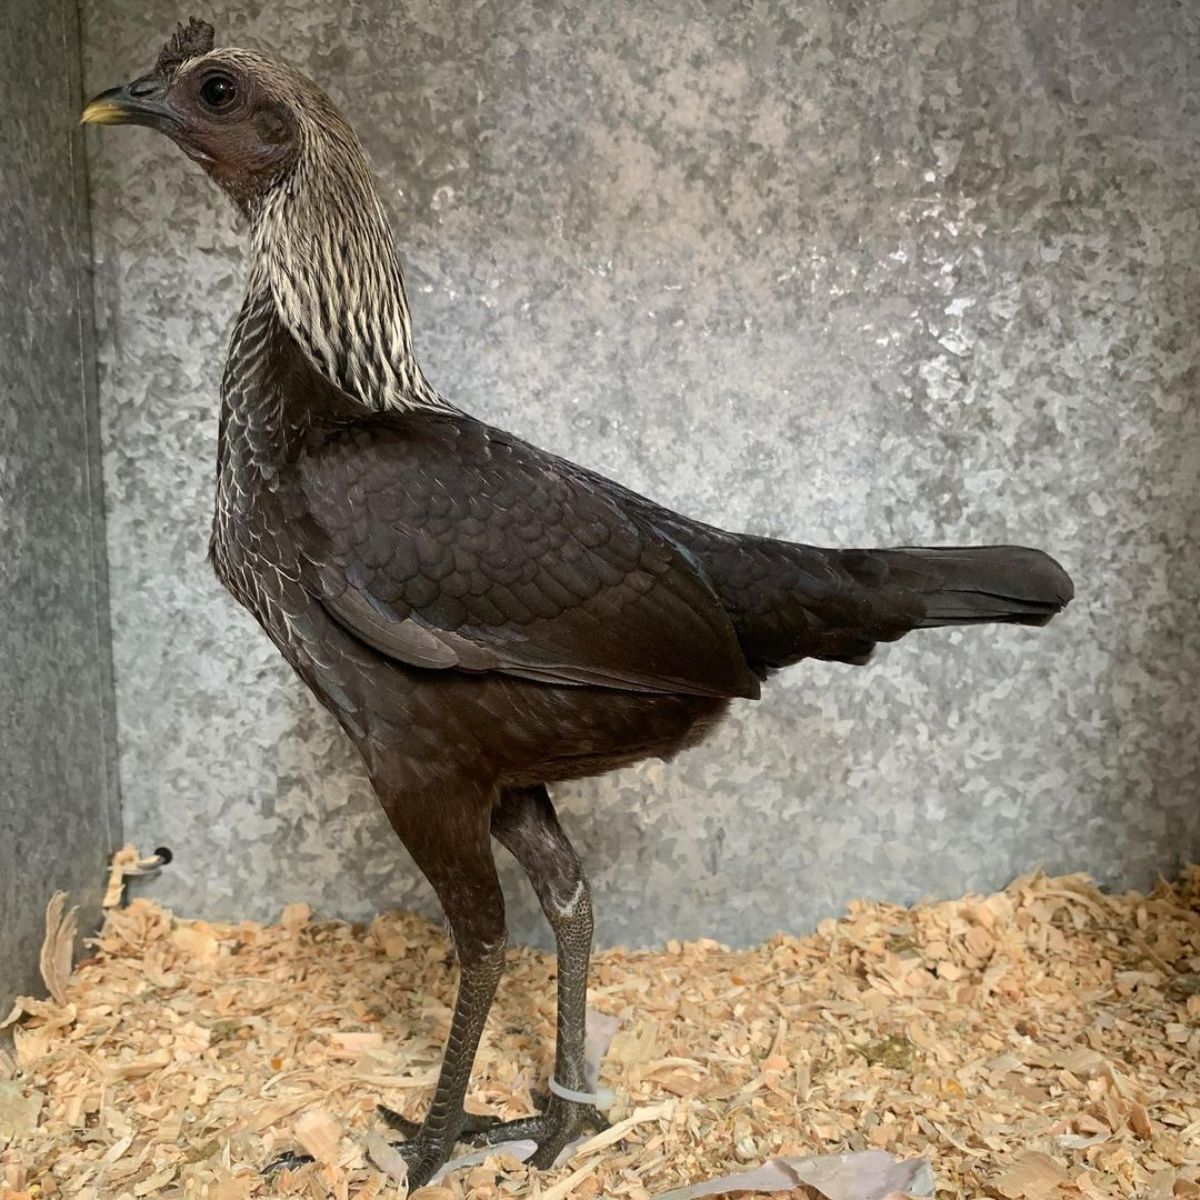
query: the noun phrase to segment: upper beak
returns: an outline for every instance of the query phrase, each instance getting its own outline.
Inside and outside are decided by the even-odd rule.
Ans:
[[[150,74],[124,85],[104,91],[90,102],[82,113],[81,122],[103,125],[130,123],[161,128],[176,121],[176,115],[166,101],[167,84],[158,74]]]

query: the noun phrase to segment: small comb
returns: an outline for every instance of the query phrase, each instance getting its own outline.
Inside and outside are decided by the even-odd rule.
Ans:
[[[192,16],[186,24],[180,23],[175,32],[159,53],[156,65],[157,72],[168,76],[175,73],[187,60],[207,53],[213,49],[215,34],[213,25]]]

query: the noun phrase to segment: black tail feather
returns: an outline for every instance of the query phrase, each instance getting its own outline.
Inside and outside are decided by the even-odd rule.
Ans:
[[[965,548],[939,548],[905,547],[876,551],[889,568],[889,583],[913,590],[923,599],[925,612],[916,628],[982,623],[1011,623],[1042,626],[1069,603],[1075,593],[1070,577],[1054,559],[1041,551],[1017,546],[986,546]]]

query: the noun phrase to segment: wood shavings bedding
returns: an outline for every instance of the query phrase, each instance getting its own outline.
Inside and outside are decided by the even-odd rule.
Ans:
[[[624,1136],[592,1138],[563,1167],[540,1173],[492,1156],[419,1193],[425,1200],[640,1199],[778,1159],[869,1149],[932,1161],[938,1196],[1030,1200],[1200,1198],[1200,868],[1146,895],[1104,895],[1082,877],[1027,877],[998,894],[912,908],[859,903],[806,938],[779,935],[750,950],[730,950],[710,941],[597,955],[591,1003],[622,1021],[600,1074],[618,1096],[610,1117]],[[144,899],[111,912],[93,953],[48,1000],[21,1000],[10,1053],[0,1050],[0,1194],[7,1200],[76,1196],[90,1200],[237,1200],[274,1195],[343,1200],[387,1200],[404,1195],[378,1139],[377,1101],[417,1117],[433,1086],[456,974],[439,927],[417,917],[388,913],[363,926],[318,919],[303,905],[289,906],[278,925],[183,921]],[[551,1067],[554,1015],[553,956],[515,948],[481,1047],[468,1106],[512,1118],[529,1113]],[[285,1150],[304,1147],[318,1162],[265,1180],[258,1168]]]

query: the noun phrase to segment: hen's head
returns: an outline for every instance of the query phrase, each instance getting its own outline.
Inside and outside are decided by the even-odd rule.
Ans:
[[[230,47],[214,48],[213,26],[193,18],[163,46],[153,70],[127,84],[104,91],[83,110],[82,122],[101,125],[142,124],[164,133],[210,174],[242,209],[252,212],[293,170],[307,150],[331,139],[353,153],[357,140],[324,93],[294,68],[256,52]]]

